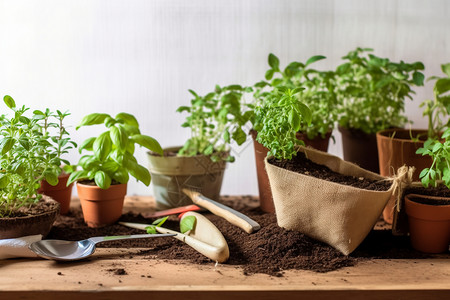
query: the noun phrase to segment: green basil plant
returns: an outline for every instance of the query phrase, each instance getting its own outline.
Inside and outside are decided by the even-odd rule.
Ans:
[[[133,115],[122,112],[113,117],[104,113],[95,113],[85,116],[76,128],[77,130],[83,126],[88,126],[102,124],[108,129],[96,137],[92,137],[85,140],[79,147],[80,154],[84,150],[92,153],[81,156],[78,165],[81,169],[71,173],[67,185],[77,181],[93,180],[97,186],[103,189],[109,188],[111,184],[116,184],[127,183],[130,175],[149,186],[151,179],[148,169],[139,164],[134,156],[135,148],[136,144],[156,153],[163,154],[161,146],[154,138],[140,133],[139,125],[136,119]]]

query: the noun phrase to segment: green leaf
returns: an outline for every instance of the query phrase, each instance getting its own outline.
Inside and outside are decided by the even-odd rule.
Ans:
[[[2,189],[6,187],[7,185],[8,187],[9,181],[8,176],[5,174],[1,174],[0,172],[0,189]]]
[[[184,111],[190,112],[188,111],[190,111],[190,107],[186,106],[181,106],[175,111],[180,113]]]
[[[86,150],[88,151],[92,151],[93,149],[93,145],[96,139],[95,137],[92,137],[87,139],[78,147],[80,154],[84,148]]]
[[[138,134],[139,135],[133,135],[131,138],[132,141],[152,151],[161,155],[162,157],[163,153],[163,150],[159,143],[158,144],[157,140],[151,137],[146,135],[142,135]]]
[[[128,158],[124,157],[124,163],[130,175],[132,176],[143,183],[147,186],[149,185],[151,180],[151,176],[147,168],[144,167],[140,165],[132,160]]]
[[[241,129],[243,128],[237,127],[235,131],[233,132],[232,136],[233,140],[235,140],[238,145],[242,145],[246,140],[247,138],[247,134]]]
[[[419,86],[423,86],[424,84],[425,77],[423,73],[419,72],[414,72],[413,75],[413,81],[415,85]]]
[[[318,56],[314,56],[310,58],[307,60],[305,65],[307,66],[317,61],[321,60],[326,59],[326,57],[321,55],[316,55]]]
[[[429,168],[426,168],[422,170],[419,176],[419,178],[422,178],[428,174],[429,170]]]
[[[54,186],[58,184],[58,177],[55,173],[51,172],[45,172],[44,175],[45,180],[51,185]]]
[[[275,71],[279,71],[279,62],[280,64],[278,57],[277,57],[272,53],[270,53],[268,59],[269,66]]]
[[[160,227],[165,223],[168,218],[168,216],[167,216],[160,218],[156,220],[153,223],[152,221],[152,225],[157,226],[155,227]]]
[[[127,183],[129,180],[129,175],[127,171],[123,168],[120,168],[116,170],[113,175],[114,180],[115,180],[120,183]]]
[[[291,110],[289,114],[289,122],[291,125],[294,131],[296,132],[300,130],[301,123],[299,115],[294,111],[296,110]]]
[[[145,231],[146,230],[148,234],[157,234],[158,232],[157,233],[156,228],[153,224],[152,226],[149,226],[145,227]]]
[[[298,105],[298,107],[300,111],[303,118],[307,124],[311,124],[312,119],[312,115],[311,111],[308,106],[307,106],[301,102],[299,102]]]
[[[437,80],[434,87],[435,91],[439,94],[443,94],[449,91],[450,91],[450,78],[442,78]]]
[[[4,102],[9,108],[14,110],[16,107],[15,101],[14,100],[11,96],[7,95],[5,95],[3,101],[4,99]]]
[[[94,178],[96,185],[102,189],[107,189],[110,187],[111,183],[111,179],[105,172],[100,170],[96,172]]]
[[[105,160],[108,156],[110,153],[112,148],[112,144],[109,131],[106,131],[99,135],[95,140],[93,144],[93,150],[96,157],[101,161],[105,161]]]
[[[1,154],[4,155],[10,151],[14,145],[15,144],[15,140],[14,139],[10,137],[5,137],[7,138],[2,139],[0,143],[0,147],[2,150],[1,149]]]
[[[107,114],[101,113],[93,113],[84,117],[80,123],[76,128],[76,130],[83,126],[88,126],[92,125],[101,124],[104,122],[107,117],[111,117]]]
[[[110,129],[110,137],[114,145],[123,152],[127,151],[126,150],[127,145],[128,141],[128,137],[124,128],[120,125],[116,126],[111,126]]]
[[[125,122],[123,123],[133,127],[139,128],[139,124],[135,117],[132,115],[124,112],[120,112],[122,113],[117,114],[115,118],[115,119],[119,121],[119,120]]]
[[[83,170],[78,170],[80,171],[75,171],[70,175],[68,180],[67,185],[68,186],[72,183],[81,179],[89,179],[88,173],[87,172]]]
[[[444,147],[443,146],[441,143],[437,142],[433,147],[432,152],[435,153]]]
[[[441,67],[442,71],[449,77],[450,77],[450,63],[446,63],[448,64],[442,64]]]
[[[225,130],[223,136],[224,141],[227,143],[231,142],[230,141],[230,134],[228,130]]]
[[[274,74],[274,70],[272,69],[270,69],[266,71],[265,75],[265,79],[267,80],[271,80]]]
[[[187,216],[183,218],[182,219],[180,222],[180,232],[184,234],[185,233],[189,231],[194,229],[196,224],[196,217],[194,216]]]

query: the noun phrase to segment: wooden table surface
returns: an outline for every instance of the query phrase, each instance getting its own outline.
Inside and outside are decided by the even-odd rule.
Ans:
[[[143,249],[117,249],[99,248],[89,261],[62,263],[40,259],[13,259],[0,261],[0,299],[60,299],[64,300],[79,299],[197,299],[317,299],[450,299],[450,264],[449,255],[434,259],[403,260],[405,259],[374,260],[362,262],[354,266],[326,273],[317,273],[309,271],[290,270],[285,272],[284,277],[274,277],[263,274],[245,275],[239,267],[224,264],[196,265],[186,262],[174,264],[166,260],[149,259],[141,255],[132,255]],[[154,202],[151,197],[127,197],[124,210],[140,212],[153,210]],[[119,276],[113,272],[122,269],[127,273]],[[79,205],[77,201],[73,201],[72,205]]]

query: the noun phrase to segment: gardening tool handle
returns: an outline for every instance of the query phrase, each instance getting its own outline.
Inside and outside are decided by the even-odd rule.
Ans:
[[[189,196],[194,203],[211,211],[212,213],[225,219],[232,224],[242,229],[248,233],[251,233],[260,229],[260,225],[256,222],[247,216],[231,208],[210,199],[197,192],[187,189],[183,189],[184,193]]]
[[[90,240],[96,244],[102,242],[112,241],[128,239],[152,238],[157,237],[165,237],[174,236],[177,234],[169,233],[165,234],[143,234],[133,235],[113,236],[92,237],[88,239]]]

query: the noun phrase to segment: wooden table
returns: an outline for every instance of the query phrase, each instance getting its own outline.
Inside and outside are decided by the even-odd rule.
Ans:
[[[273,277],[262,274],[246,276],[239,267],[226,265],[194,265],[188,262],[175,264],[165,260],[148,259],[144,256],[134,255],[142,249],[116,249],[98,248],[92,260],[68,263],[58,263],[53,261],[38,259],[13,259],[0,261],[0,299],[59,299],[63,300],[112,299],[177,299],[181,300],[220,299],[348,299],[450,299],[450,261],[447,254],[437,259],[405,260],[373,260],[360,263],[356,266],[322,274],[309,271],[290,270],[285,272],[284,277]],[[124,209],[139,212],[153,210],[154,204],[152,197],[127,197]],[[127,274],[115,275],[113,270],[123,269]],[[73,201],[72,205],[78,205],[78,201]]]

